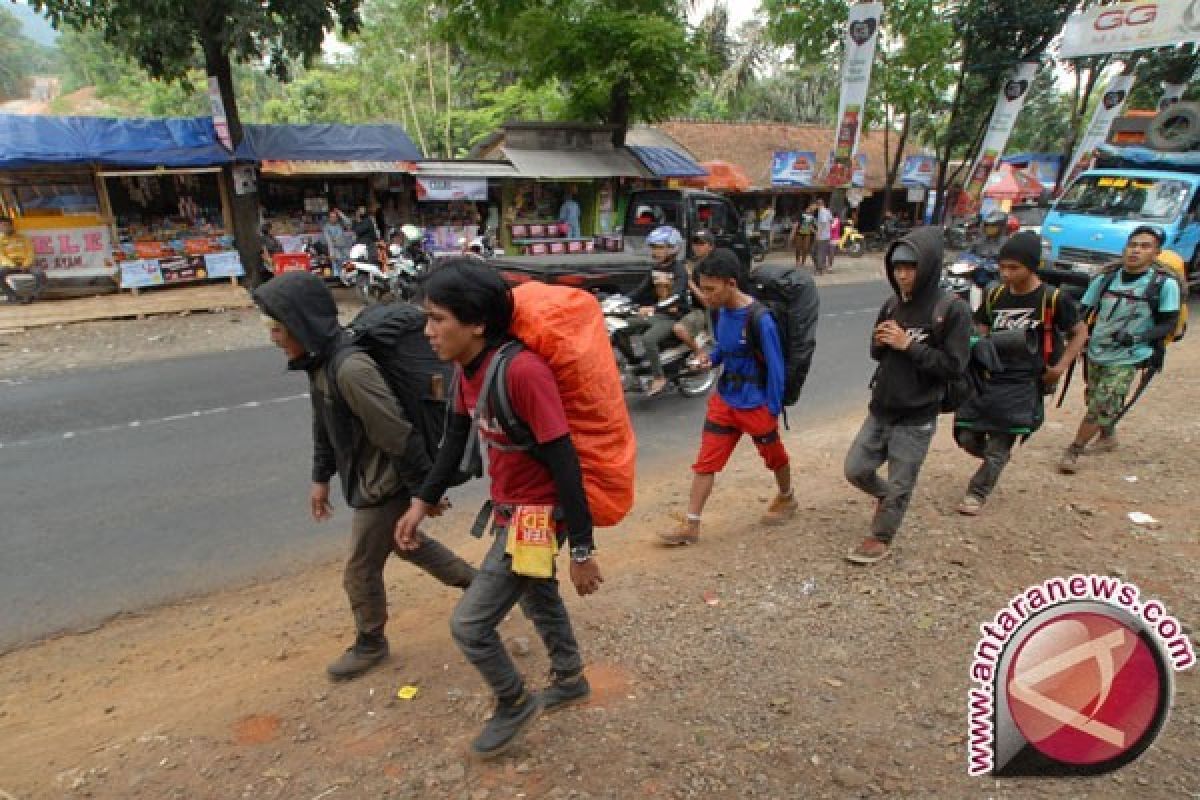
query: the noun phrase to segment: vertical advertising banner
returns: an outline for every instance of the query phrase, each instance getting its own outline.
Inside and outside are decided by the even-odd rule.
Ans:
[[[977,201],[989,177],[999,160],[1015,125],[1016,120],[1023,106],[1039,66],[1036,62],[1019,63],[1010,78],[1003,84],[982,143],[979,156],[973,167],[965,192],[972,202]]]
[[[219,140],[226,149],[232,152],[233,146],[227,118],[220,91],[218,79],[214,76],[208,76],[208,91],[211,107],[213,124]]]
[[[1134,80],[1133,75],[1117,75],[1110,80],[1100,101],[1097,105],[1089,125],[1079,142],[1068,166],[1062,188],[1066,189],[1080,173],[1090,167],[1096,148],[1105,142],[1114,120],[1120,115]]]
[[[883,9],[882,2],[861,2],[850,6],[845,37],[845,50],[834,146],[834,157],[823,182],[829,186],[845,186],[851,183],[854,169],[853,159],[859,139],[873,60]]]

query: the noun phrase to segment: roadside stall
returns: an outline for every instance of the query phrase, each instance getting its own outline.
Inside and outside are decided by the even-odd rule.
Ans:
[[[279,239],[285,253],[274,258],[276,270],[305,269],[330,277],[336,277],[354,239],[347,226],[330,217],[335,208],[349,219],[360,206],[378,214],[382,221],[380,233],[411,220],[411,175],[422,155],[400,126],[383,124],[369,125],[313,124],[309,125],[246,125],[246,139],[239,154],[260,162],[259,187],[263,223],[271,225],[273,235]]]
[[[499,233],[504,182],[517,176],[514,167],[506,161],[474,160],[428,160],[420,163],[414,178],[414,205],[417,226],[424,231],[426,248],[436,256],[461,252],[463,243],[469,243],[486,230],[495,236]]]
[[[228,225],[227,201],[219,179],[219,168],[233,160],[220,145],[209,118],[159,120],[74,117],[0,116],[0,166],[4,207],[15,216],[17,230],[31,239],[37,261],[54,284],[83,282],[90,285],[137,287],[243,275],[242,267]]]

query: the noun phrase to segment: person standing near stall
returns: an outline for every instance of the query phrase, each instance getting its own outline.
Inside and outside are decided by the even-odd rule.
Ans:
[[[580,223],[581,211],[580,206],[576,199],[573,191],[568,191],[563,202],[560,207],[558,216],[559,221],[568,225],[569,230],[568,235],[572,239],[580,238],[581,234],[581,227]]]

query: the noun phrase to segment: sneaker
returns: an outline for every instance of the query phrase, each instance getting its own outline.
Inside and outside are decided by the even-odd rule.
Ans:
[[[699,528],[684,520],[671,532],[658,534],[659,543],[665,546],[682,546],[698,543],[699,535]]]
[[[1075,474],[1078,470],[1078,460],[1081,450],[1074,444],[1072,444],[1065,449],[1058,463],[1058,471],[1064,474]]]
[[[521,695],[514,701],[502,701],[498,703],[494,714],[485,724],[481,734],[472,742],[471,749],[476,756],[483,759],[491,759],[497,757],[505,752],[518,741],[520,736],[540,714],[543,708],[539,696],[523,690]]]
[[[1093,453],[1110,453],[1116,451],[1118,444],[1115,434],[1111,434],[1107,435],[1101,434],[1090,448]]]
[[[867,565],[879,562],[889,554],[890,548],[889,544],[873,536],[868,536],[859,545],[847,554],[846,560],[855,564]]]
[[[561,678],[557,673],[551,670],[551,683],[538,694],[543,710],[550,711],[559,709],[585,701],[591,695],[590,686],[582,671],[573,674],[565,678]]]
[[[958,513],[968,516],[975,516],[979,514],[983,506],[984,501],[973,495],[966,495],[957,509]]]
[[[343,655],[327,667],[327,673],[333,680],[347,680],[361,675],[388,657],[389,647],[387,640],[382,634],[360,634],[352,646],[347,649]]]
[[[768,507],[761,520],[762,524],[769,525],[779,524],[795,516],[798,510],[798,503],[794,494],[786,496],[777,494]]]

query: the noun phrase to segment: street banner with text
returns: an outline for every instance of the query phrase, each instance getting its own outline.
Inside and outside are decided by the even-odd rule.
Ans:
[[[845,50],[834,146],[834,156],[823,183],[832,187],[851,185],[854,169],[854,159],[861,130],[871,71],[883,10],[882,2],[861,2],[850,6],[845,36]]]
[[[1134,75],[1117,75],[1111,79],[1094,112],[1088,128],[1078,144],[1065,173],[1067,177],[1061,184],[1064,191],[1081,172],[1090,167],[1097,147],[1105,142],[1113,122],[1120,114],[1134,82]]]
[[[1002,86],[980,149],[980,153],[973,167],[965,192],[973,205],[978,200],[989,177],[1002,155],[1019,114],[1022,109],[1039,66],[1035,61],[1018,64],[1013,74]]]

